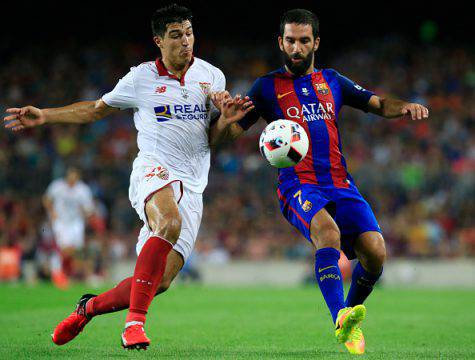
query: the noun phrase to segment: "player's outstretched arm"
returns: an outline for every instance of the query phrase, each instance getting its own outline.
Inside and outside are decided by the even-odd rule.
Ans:
[[[46,194],[45,194],[42,199],[43,205],[48,215],[50,220],[55,220],[57,216],[54,210],[53,203],[52,199]]]
[[[421,104],[413,103],[406,102],[401,100],[388,98],[383,98],[373,95],[370,99],[368,103],[368,107],[369,111],[378,115],[388,118],[407,117],[413,120],[420,120],[425,119],[429,117],[429,110]]]
[[[254,109],[254,106],[251,100],[247,97],[241,98],[240,94],[232,98],[227,91],[212,94],[212,100],[216,107],[220,110],[221,114],[219,118],[211,128],[210,131],[210,145],[215,146],[221,143],[234,140],[240,136],[244,131],[244,129],[236,123],[243,118],[248,113]]]
[[[92,122],[103,118],[119,109],[108,106],[105,102],[100,99],[96,101],[85,101],[76,103],[63,107],[57,108],[41,109],[31,106],[27,106],[19,108],[10,108],[5,111],[10,115],[4,117],[5,127],[6,128],[16,132],[28,128],[39,126],[48,123],[59,123],[80,124]]]

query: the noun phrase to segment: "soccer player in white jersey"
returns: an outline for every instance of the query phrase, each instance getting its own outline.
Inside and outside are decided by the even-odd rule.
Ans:
[[[87,294],[82,296],[74,312],[60,323],[54,331],[53,342],[59,345],[65,344],[78,335],[93,316],[128,308],[125,328],[122,334],[122,345],[126,348],[145,349],[150,343],[143,328],[148,308],[155,294],[165,291],[184,264],[193,248],[202,216],[202,193],[206,187],[210,160],[210,152],[208,134],[212,120],[218,117],[231,120],[240,119],[254,107],[246,98],[227,99],[219,111],[210,103],[210,93],[225,90],[225,77],[220,70],[206,62],[193,56],[194,37],[191,22],[192,14],[188,9],[174,4],[156,11],[152,19],[153,40],[160,50],[161,56],[155,61],[145,63],[133,68],[121,79],[113,90],[96,101],[79,102],[62,108],[40,109],[30,106],[6,109],[11,115],[4,118],[7,127],[15,131],[48,123],[86,123],[98,120],[116,111],[129,108],[133,109],[135,125],[138,131],[139,154],[134,162],[130,181],[129,196],[131,203],[144,223],[137,246],[138,257],[133,276],[124,280],[114,288],[98,296]]]
[[[65,178],[56,179],[49,186],[43,198],[43,203],[50,219],[55,240],[58,251],[53,255],[51,260],[52,279],[55,285],[60,288],[64,288],[68,286],[68,271],[62,265],[66,263],[77,263],[74,260],[84,246],[86,220],[92,213],[94,206],[92,193],[90,189],[80,178],[80,173],[78,169],[72,167],[67,170]]]

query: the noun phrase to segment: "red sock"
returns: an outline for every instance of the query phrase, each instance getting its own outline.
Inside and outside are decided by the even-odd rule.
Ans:
[[[130,298],[130,294],[132,279],[132,277],[128,277],[120,282],[120,283],[113,288],[93,298],[87,302],[86,309],[86,314],[89,316],[94,316],[118,311],[129,308]]]
[[[138,257],[131,286],[129,311],[126,318],[126,323],[133,322],[140,322],[145,323],[147,311],[160,283],[166,267],[167,256],[173,247],[171,243],[157,236],[152,236],[147,240]]]
[[[73,274],[73,259],[70,255],[62,254],[62,271],[68,276],[74,275]]]

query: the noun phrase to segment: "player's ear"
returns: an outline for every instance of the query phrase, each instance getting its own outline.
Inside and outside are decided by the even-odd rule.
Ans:
[[[320,41],[320,37],[316,37],[314,45],[314,51],[318,51],[317,50],[319,47]]]
[[[158,46],[157,47],[161,48],[162,46],[162,37],[158,36],[154,36],[153,39],[154,43]]]
[[[280,50],[283,51],[284,51],[283,43],[283,39],[282,36],[279,36],[278,38],[278,42]]]

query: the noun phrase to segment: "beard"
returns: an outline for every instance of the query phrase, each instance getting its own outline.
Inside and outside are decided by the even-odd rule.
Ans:
[[[291,55],[287,54],[284,50],[283,55],[285,64],[290,71],[296,76],[301,76],[305,74],[311,65],[314,55],[312,51],[305,57],[299,54]],[[302,61],[298,63],[292,62],[292,59],[302,59]]]

